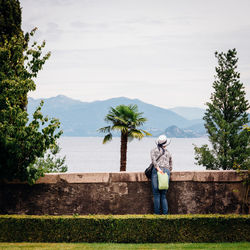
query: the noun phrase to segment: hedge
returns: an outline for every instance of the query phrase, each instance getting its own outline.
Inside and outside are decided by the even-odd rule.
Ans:
[[[0,215],[0,242],[106,242],[129,243],[153,243],[188,242],[231,242],[250,241],[250,215],[169,215],[165,216],[149,215],[124,215],[114,216],[110,215],[70,216],[48,216]]]

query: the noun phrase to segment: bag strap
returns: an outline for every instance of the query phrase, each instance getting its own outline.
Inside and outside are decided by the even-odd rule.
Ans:
[[[163,148],[163,153],[157,157],[156,161],[158,161],[161,157],[162,156],[164,155],[165,151]]]

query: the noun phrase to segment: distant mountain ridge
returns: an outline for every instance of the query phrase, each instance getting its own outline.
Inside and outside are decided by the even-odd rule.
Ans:
[[[200,137],[204,134],[199,131],[196,131],[188,129],[181,129],[174,125],[169,127],[164,131],[164,133],[167,137],[184,138],[195,138]],[[204,128],[204,132],[205,134],[205,130]]]
[[[188,119],[171,110],[162,108],[143,102],[138,99],[131,99],[124,97],[113,98],[102,101],[84,102],[72,99],[62,95],[60,95],[55,97],[44,99],[44,105],[42,109],[42,113],[51,117],[55,117],[59,119],[61,123],[61,127],[64,132],[63,136],[104,136],[96,131],[106,125],[104,118],[108,112],[110,107],[113,107],[122,104],[126,105],[131,104],[136,104],[140,112],[144,112],[144,116],[149,120],[145,124],[144,128],[155,136],[157,136],[165,131],[168,127],[175,126],[183,130],[182,135],[184,137],[194,137],[205,136],[201,128],[204,128],[202,119]],[[42,99],[37,99],[29,98],[28,107],[28,113],[32,114]],[[198,131],[192,131],[192,126]],[[175,137],[173,132],[169,137]]]
[[[193,107],[174,107],[176,108],[171,108],[170,110],[176,113],[189,120],[202,119],[206,110],[201,108]]]

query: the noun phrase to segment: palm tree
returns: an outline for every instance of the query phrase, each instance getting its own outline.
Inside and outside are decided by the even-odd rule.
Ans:
[[[127,151],[127,142],[132,140],[135,138],[140,140],[145,136],[151,136],[150,132],[137,128],[144,124],[148,120],[140,115],[144,114],[139,112],[138,113],[138,109],[137,105],[120,105],[115,108],[111,107],[108,114],[106,115],[105,120],[107,123],[111,123],[112,125],[98,129],[99,132],[107,133],[103,140],[103,145],[107,142],[112,140],[112,131],[121,131],[121,146],[120,150],[121,154],[120,159],[120,171],[126,171]]]

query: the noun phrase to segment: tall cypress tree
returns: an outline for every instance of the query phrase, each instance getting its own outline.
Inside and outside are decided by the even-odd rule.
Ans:
[[[24,65],[23,54],[27,47],[30,37],[29,33],[24,34],[21,28],[22,13],[19,0],[0,0],[0,48],[2,51],[6,50],[6,47],[9,47],[8,54],[8,61],[10,61],[12,66],[11,70],[7,69],[3,70],[3,62],[0,68],[0,82],[5,78],[9,78],[11,73],[15,72],[15,77],[20,77],[20,68],[26,67]],[[21,105],[23,110],[26,110],[28,101],[27,95],[24,94],[20,99]],[[7,59],[1,56],[0,61],[5,60]],[[27,77],[23,75],[23,78]]]
[[[22,34],[21,25],[21,11],[20,4],[18,0],[0,0],[0,44],[3,44],[6,39],[9,40],[15,35]]]
[[[238,59],[236,49],[228,50],[228,53],[220,53],[216,52],[215,55],[218,60],[218,65],[216,68],[216,73],[215,80],[213,84],[214,91],[211,95],[210,102],[206,103],[207,107],[204,118],[205,122],[205,127],[207,131],[209,139],[212,145],[212,150],[209,149],[208,145],[204,145],[201,147],[195,147],[196,159],[198,165],[202,165],[206,167],[206,169],[233,169],[234,164],[239,164],[243,169],[247,169],[249,166],[250,150],[250,131],[243,128],[249,121],[247,112],[250,107],[248,101],[245,97],[244,87],[240,80],[240,73],[236,71]]]

